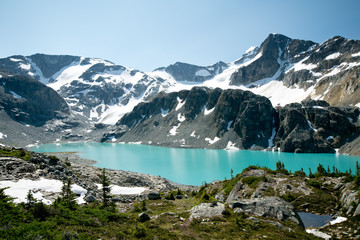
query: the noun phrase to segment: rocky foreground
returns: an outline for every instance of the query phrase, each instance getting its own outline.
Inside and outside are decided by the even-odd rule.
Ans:
[[[117,239],[129,239],[144,236],[151,238],[161,233],[151,229],[159,228],[166,232],[168,238],[195,239],[209,239],[244,238],[257,239],[261,238],[276,239],[280,236],[285,239],[316,239],[316,237],[305,232],[303,220],[298,216],[298,211],[320,214],[328,214],[335,217],[345,216],[347,221],[335,224],[328,224],[319,229],[307,229],[308,232],[315,232],[328,239],[360,239],[359,223],[360,213],[360,192],[359,175],[355,177],[345,173],[331,172],[319,167],[317,172],[308,176],[301,170],[291,174],[282,165],[275,171],[266,168],[250,167],[228,180],[215,182],[198,187],[177,184],[160,177],[124,171],[105,170],[113,186],[134,187],[142,187],[146,190],[136,194],[118,194],[113,196],[112,200],[116,207],[117,211],[127,214],[125,223],[117,223],[116,228],[123,229],[125,224],[130,228],[136,225],[135,231],[131,232],[123,230],[120,235],[114,233]],[[96,184],[100,183],[100,170],[92,166],[90,161],[81,159],[71,153],[58,153],[52,156],[31,152],[21,149],[0,147],[0,188],[2,188],[1,182],[8,181],[16,182],[22,179],[37,180],[41,178],[61,180],[71,178],[75,184],[86,190],[85,200],[82,209],[102,201],[101,193]],[[43,195],[51,202],[58,197],[58,193],[46,193],[42,191]],[[114,239],[112,231],[96,235],[105,239]],[[93,224],[87,231],[95,231]],[[104,227],[111,223],[98,223]],[[138,230],[138,224],[142,224],[142,230]],[[74,235],[79,234],[77,229]]]

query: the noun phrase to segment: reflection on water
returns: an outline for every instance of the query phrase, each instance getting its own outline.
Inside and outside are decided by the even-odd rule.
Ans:
[[[301,212],[297,212],[301,219],[304,224],[305,228],[310,227],[318,228],[323,226],[330,222],[332,219],[333,218],[329,215],[318,215],[311,213]]]
[[[275,169],[277,160],[285,163],[285,168],[294,172],[303,168],[308,173],[310,167],[313,173],[320,162],[326,169],[328,165],[331,170],[333,165],[341,171],[350,169],[355,170],[355,162],[360,159],[359,157],[331,154],[303,154],[285,153],[266,151],[247,151],[243,150],[235,151],[195,149],[182,149],[168,148],[134,144],[94,143],[65,143],[63,144],[47,144],[33,147],[32,150],[40,152],[55,152],[74,151],[78,152],[81,157],[97,161],[95,166],[103,168],[119,169],[150,174],[165,177],[175,182],[186,184],[199,185],[205,182],[211,182],[215,180],[223,180],[230,177],[230,170],[234,169],[234,174],[239,173],[245,168],[251,165],[265,166],[271,169]]]

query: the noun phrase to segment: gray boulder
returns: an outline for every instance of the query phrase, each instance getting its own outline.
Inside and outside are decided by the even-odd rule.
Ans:
[[[234,202],[229,203],[229,205],[234,211],[236,213],[244,212],[253,215],[264,217],[268,217],[276,219],[280,221],[284,221],[289,220],[295,223],[304,228],[303,223],[292,205],[284,200],[280,198],[276,197],[263,197],[265,198],[249,199],[244,199]]]
[[[221,203],[215,202],[211,203],[203,203],[193,207],[190,212],[191,213],[190,218],[190,220],[194,219],[203,218],[211,218],[217,216],[222,216],[222,215],[225,210],[225,205]]]

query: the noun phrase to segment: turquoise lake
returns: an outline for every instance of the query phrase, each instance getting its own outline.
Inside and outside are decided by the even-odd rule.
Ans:
[[[196,185],[200,185],[205,182],[209,183],[215,180],[223,180],[230,177],[230,172],[233,168],[234,175],[241,172],[245,168],[251,165],[265,166],[271,169],[276,169],[276,162],[281,161],[285,164],[285,168],[293,172],[303,168],[306,173],[309,173],[309,167],[314,174],[319,163],[323,165],[325,169],[329,166],[332,172],[332,165],[344,172],[350,168],[354,173],[356,161],[360,162],[360,158],[352,156],[335,154],[300,154],[264,151],[254,151],[240,150],[236,151],[200,149],[187,149],[158,147],[145,145],[133,144],[103,143],[63,143],[61,144],[46,144],[33,147],[31,150],[39,152],[77,152],[80,157],[97,161],[96,167],[131,171],[161,176],[178,183]]]

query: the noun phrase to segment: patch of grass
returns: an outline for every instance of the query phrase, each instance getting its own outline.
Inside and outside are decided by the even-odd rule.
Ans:
[[[28,161],[32,158],[32,155],[27,151],[23,149],[16,149],[4,148],[0,148],[0,157],[14,157],[22,159]]]
[[[260,182],[267,182],[267,178],[264,176],[256,177],[258,176],[247,176],[249,177],[245,177],[241,179],[242,183],[247,184],[250,188],[254,189],[258,186]]]

